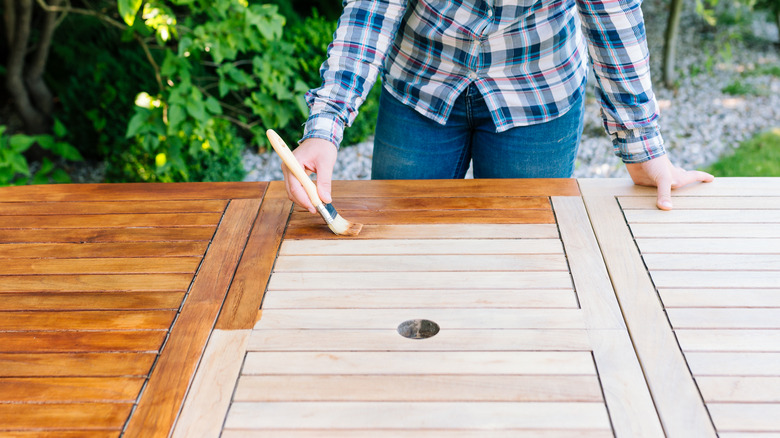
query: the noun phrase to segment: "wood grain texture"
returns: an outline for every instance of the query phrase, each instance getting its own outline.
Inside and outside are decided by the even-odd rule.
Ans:
[[[0,402],[26,403],[75,402],[117,402],[134,403],[145,380],[141,377],[108,378],[104,377],[34,377],[32,378],[0,378]]]
[[[360,438],[368,436],[375,438],[396,438],[400,433],[409,438],[484,438],[485,430],[419,429],[389,430],[365,429],[320,429],[298,430],[262,430],[237,429],[233,430],[224,430],[220,437],[225,438],[266,438],[270,437],[279,438]],[[547,429],[496,429],[490,430],[490,438],[571,438],[574,433],[579,438],[615,438],[611,429],[580,429],[575,431],[545,428]],[[748,437],[752,438],[770,438],[768,437]],[[747,438],[745,437],[732,437],[736,438]]]
[[[194,273],[200,263],[200,257],[148,257],[144,258],[78,258],[72,259],[68,258],[50,259],[26,258],[10,259],[0,264],[0,276],[9,275],[58,274],[144,274],[167,273]]]
[[[83,275],[18,275],[0,276],[0,296],[5,292],[79,292],[102,291],[186,291],[192,280],[192,274],[148,274],[144,275],[122,274],[105,274],[97,275],[85,274]]]
[[[733,352],[780,352],[780,330],[774,329],[699,329],[680,329],[675,331],[681,347],[686,353],[694,351]]]
[[[285,235],[285,239],[318,239],[339,240],[362,239],[451,239],[455,238],[466,239],[504,239],[511,238],[522,239],[527,238],[558,239],[557,227],[552,224],[440,224],[404,225],[365,225],[359,235],[347,238],[335,235],[323,224],[313,226],[289,226]]]
[[[0,229],[86,229],[98,227],[105,228],[152,227],[214,227],[222,216],[222,212],[217,213],[185,213],[151,214],[147,213],[139,214],[88,214],[68,215],[62,214],[58,215],[20,216],[0,216]]]
[[[0,353],[0,377],[25,377],[48,376],[73,377],[88,376],[101,377],[134,376],[146,376],[149,372],[156,357],[156,352],[150,353],[112,353],[78,353],[12,354]]]
[[[747,376],[698,376],[696,380],[704,399],[709,403],[727,402],[742,403],[754,403],[758,402],[769,403],[780,403],[780,376],[771,377]]]
[[[211,182],[207,183],[134,183],[112,184],[76,184],[6,187],[0,189],[0,198],[5,202],[27,202],[33,199],[37,202],[74,201],[128,201],[189,200],[216,200],[246,198],[261,198],[267,184],[266,182]]]
[[[420,254],[439,255],[457,255],[461,256],[476,255],[491,255],[500,254],[507,255],[530,254],[564,254],[561,242],[558,238],[557,231],[545,226],[549,231],[550,238],[480,239],[476,238],[466,239],[459,239],[453,236],[449,239],[444,238],[435,240],[423,239],[363,240],[284,240],[279,251],[279,256],[316,255],[416,255]],[[498,225],[499,230],[507,228]]]
[[[647,223],[665,223],[692,224],[696,223],[709,224],[722,224],[726,223],[741,224],[755,224],[780,223],[780,210],[708,210],[704,215],[701,211],[691,210],[675,209],[671,211],[654,210],[629,210],[624,212],[626,219],[630,224]]]
[[[708,406],[714,422],[719,431],[730,432],[772,432],[777,433],[780,429],[780,403],[712,403]]]
[[[0,233],[0,244],[11,243],[90,243],[113,242],[156,242],[195,241],[209,241],[213,237],[216,227],[207,227],[186,227],[124,228],[100,228],[78,229],[37,229],[33,231],[25,229],[8,229]]]
[[[775,239],[780,238],[780,227],[776,224],[763,223],[753,224],[749,226],[736,226],[733,224],[716,224],[710,223],[698,224],[676,223],[669,224],[645,223],[636,223],[631,226],[632,233],[637,238],[711,238],[714,236],[721,238],[770,238]]]
[[[28,311],[0,312],[0,331],[63,330],[168,330],[171,325],[176,314],[174,310],[160,311],[59,311]]]
[[[771,376],[780,377],[780,352],[690,352],[686,352],[686,358],[692,371],[697,377],[708,376]]]
[[[178,318],[171,331],[169,339],[141,396],[134,414],[128,422],[124,437],[142,437],[169,434],[178,415],[188,388],[215,322],[247,240],[251,227],[258,213],[260,201],[256,199],[232,200],[210,247],[204,258],[203,264],[192,286]]]
[[[333,181],[333,197],[336,201],[342,197],[375,198],[389,198],[432,197],[436,198],[451,197],[459,198],[466,197],[502,197],[508,194],[515,197],[536,196],[579,196],[579,190],[576,180],[572,179],[470,179],[466,180],[427,180],[423,181],[387,180],[375,180],[368,184],[363,181]]]
[[[642,254],[649,271],[666,270],[695,271],[697,270],[708,271],[780,271],[780,255],[760,254],[716,254],[703,253],[699,254]]]
[[[374,225],[440,224],[550,224],[555,222],[554,216],[550,210],[529,210],[520,209],[516,210],[409,210],[403,211],[385,210],[373,211],[351,210],[338,210],[340,215],[352,222]],[[313,215],[307,212],[294,212],[290,219],[290,226],[294,228],[307,227],[316,227],[325,223],[319,215]]]
[[[443,210],[485,210],[522,209],[551,210],[551,205],[547,196],[524,197],[512,196],[474,197],[463,196],[457,197],[414,197],[414,193],[410,193],[408,197],[358,197],[342,196],[335,200],[333,205],[339,211],[420,211]],[[299,212],[306,211],[301,207],[296,207],[294,211]]]
[[[233,329],[251,329],[254,324],[266,290],[290,213],[292,204],[286,197],[286,191],[282,182],[277,181],[270,183],[240,262],[232,282],[215,328],[228,330]]]
[[[158,199],[153,202],[113,201],[59,202],[0,202],[0,215],[54,215],[107,214],[156,213],[212,213],[223,212],[227,204],[226,200],[169,201]]]
[[[78,310],[151,310],[178,309],[186,292],[105,292],[83,293],[78,292],[72,293],[4,293],[0,302],[0,311],[41,310],[57,309],[61,311]]]
[[[0,403],[0,416],[3,420],[2,428],[11,430],[22,429],[69,429],[96,430],[120,430],[130,413],[132,407],[132,403],[50,403],[43,406],[39,404],[6,404]]]
[[[153,352],[159,350],[167,332],[158,330],[140,331],[35,331],[13,332],[0,332],[0,352],[7,353],[64,353],[87,352]]]
[[[173,241],[167,242],[120,243],[116,242],[108,243],[81,243],[23,244],[3,244],[0,259],[27,258],[113,258],[136,257],[201,257],[208,246],[208,241]]]
[[[54,431],[34,430],[29,430],[25,431],[6,431],[2,432],[3,438],[118,438],[121,431],[113,431],[103,430],[99,431],[95,430],[91,430],[87,431],[83,430],[58,430]]]
[[[745,197],[747,193],[751,196],[761,196],[775,197],[780,196],[780,189],[775,178],[746,177],[742,178],[719,178],[713,183],[696,183],[677,189],[672,192],[673,197],[700,197],[704,196],[729,197]],[[655,197],[657,190],[653,187],[635,186],[630,178],[591,178],[589,179],[577,179],[580,189],[584,196],[604,194],[608,193],[615,196],[638,196]]]
[[[656,286],[660,288],[677,288],[681,287],[698,288],[776,288],[780,283],[780,271],[651,271],[651,275]]]
[[[780,254],[780,238],[771,239],[767,238],[732,238],[707,236],[696,238],[659,238],[635,239],[643,255],[654,254],[689,254],[693,253],[700,254]]]
[[[751,308],[755,307],[772,308],[780,307],[780,289],[674,289],[660,289],[659,293],[666,308],[676,308],[680,307],[691,308]]]
[[[281,256],[276,262],[273,272],[305,272],[309,273],[326,272],[410,272],[422,271],[436,272],[459,271],[463,272],[490,271],[568,271],[566,259],[563,255],[505,255],[498,254],[494,255],[475,255],[468,257],[457,255],[401,255],[397,256],[379,255],[338,256],[334,255],[312,256]]]
[[[685,329],[780,329],[780,309],[769,309],[763,308],[747,309],[730,308],[726,309],[667,309],[667,313],[675,330]]]
[[[780,209],[780,197],[758,196],[679,196],[674,199],[674,204],[675,210],[725,210],[729,209],[736,210],[757,210]],[[656,209],[654,197],[620,197],[619,201],[623,210],[646,209]]]

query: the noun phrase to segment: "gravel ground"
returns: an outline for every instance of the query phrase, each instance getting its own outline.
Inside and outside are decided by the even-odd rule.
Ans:
[[[666,2],[646,0],[643,5],[651,57],[652,73],[656,85],[654,89],[661,109],[661,127],[669,155],[673,162],[686,168],[700,168],[708,165],[735,148],[742,141],[761,131],[780,125],[780,78],[767,75],[742,76],[742,71],[764,66],[780,66],[780,52],[772,42],[778,43],[778,31],[772,23],[754,22],[751,41],[729,40],[732,56],[724,56],[724,38],[705,31],[702,21],[695,13],[691,4],[687,4],[679,26],[681,30],[677,50],[677,67],[680,72],[703,71],[697,74],[680,73],[677,89],[671,90],[660,85],[663,38],[667,15]],[[611,144],[602,127],[599,109],[593,91],[594,80],[590,79],[586,103],[585,126],[574,177],[627,177],[626,169],[612,152]],[[333,179],[369,179],[373,144],[370,140],[360,144],[341,148]],[[244,155],[244,165],[248,172],[247,181],[281,179],[280,160],[272,153],[256,153],[247,150]],[[722,92],[721,89],[737,81],[757,91],[746,95],[733,96]],[[710,72],[705,66],[712,63]]]

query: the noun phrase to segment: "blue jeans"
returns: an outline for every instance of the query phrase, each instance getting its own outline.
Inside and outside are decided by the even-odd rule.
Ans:
[[[464,178],[472,159],[475,178],[569,178],[572,174],[583,126],[583,97],[564,115],[547,123],[512,128],[500,133],[495,133],[495,127],[485,102],[476,86],[472,84],[458,98],[446,124],[442,125],[421,115],[412,108],[404,104],[382,89],[372,163],[372,179],[447,179]]]

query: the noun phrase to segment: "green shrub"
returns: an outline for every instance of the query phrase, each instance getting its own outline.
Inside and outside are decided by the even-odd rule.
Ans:
[[[775,128],[766,132],[757,135],[741,144],[733,154],[724,157],[706,170],[716,176],[729,177],[780,177],[780,128]]]
[[[61,139],[68,133],[65,128],[58,120],[54,121],[54,135],[39,135],[31,136],[23,134],[6,135],[7,127],[0,125],[0,186],[11,185],[40,184],[55,182],[64,183],[71,181],[69,175],[62,169],[58,167],[48,158],[43,158],[39,169],[33,174],[24,154],[35,144],[52,155],[63,160],[78,161],[84,160],[75,147]]]

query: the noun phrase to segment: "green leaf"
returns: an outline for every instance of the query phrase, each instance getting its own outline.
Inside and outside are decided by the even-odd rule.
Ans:
[[[205,111],[204,104],[202,100],[192,98],[187,103],[187,110],[190,115],[196,119],[200,121],[205,121],[208,117]]]
[[[35,141],[34,137],[21,134],[17,134],[10,137],[9,145],[14,152],[21,153],[27,150]]]
[[[130,138],[138,134],[143,128],[147,121],[147,114],[143,112],[136,112],[129,122],[125,138]]]
[[[178,130],[178,126],[186,119],[186,113],[183,107],[179,105],[173,105],[169,108],[168,115],[168,120],[170,129]]]
[[[52,152],[68,160],[73,161],[82,161],[84,160],[82,156],[78,150],[73,146],[68,143],[64,142],[57,142],[52,149]]]
[[[52,177],[56,183],[70,183],[71,179],[69,175],[62,169],[58,168],[52,173]]]
[[[215,114],[222,114],[222,109],[219,102],[215,97],[209,96],[206,100],[206,107],[210,113]]]
[[[142,0],[118,0],[118,9],[120,15],[128,26],[133,26],[136,16],[143,2]]]
[[[47,150],[51,150],[54,146],[55,141],[53,137],[49,135],[38,135],[33,137],[40,147]]]
[[[38,171],[37,173],[42,173],[47,174],[53,170],[54,169],[54,165],[49,159],[45,158],[44,158],[42,162],[41,167]]]
[[[10,166],[16,173],[20,173],[24,175],[29,176],[30,172],[28,164],[26,158],[21,154],[16,154],[12,153],[7,157],[9,161]]]
[[[55,119],[54,122],[53,131],[56,137],[60,138],[64,137],[67,133],[67,129],[65,127],[60,121],[59,119]]]

